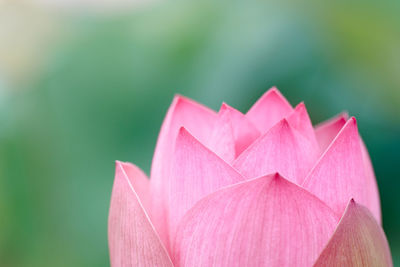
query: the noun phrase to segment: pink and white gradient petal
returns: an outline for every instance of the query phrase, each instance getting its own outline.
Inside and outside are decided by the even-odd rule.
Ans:
[[[369,210],[363,206],[351,200],[348,204],[346,209],[332,237],[314,265],[316,267],[337,267],[341,266],[370,267],[389,267],[393,266],[389,247],[384,232]]]
[[[247,181],[224,188],[203,198],[186,214],[179,226],[173,249],[173,261],[176,267],[187,266],[231,266],[267,266],[271,267],[300,266],[311,266],[315,261],[332,234],[339,219],[332,210],[317,198],[300,187],[288,181],[276,173]]]
[[[148,187],[146,184],[148,180],[138,168],[120,162],[116,162],[116,171],[111,200],[108,223],[108,235],[110,254],[110,261],[112,266],[117,267],[141,266],[148,267],[158,266],[163,267],[173,267],[171,260],[152,224],[142,204],[139,194],[143,196],[147,193]],[[129,172],[129,178],[127,172]]]

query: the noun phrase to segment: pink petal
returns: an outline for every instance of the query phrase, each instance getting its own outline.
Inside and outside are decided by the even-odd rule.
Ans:
[[[358,204],[351,200],[331,239],[319,257],[314,266],[332,267],[335,266],[371,266],[388,267],[393,266],[389,247],[384,232],[368,209]]]
[[[252,178],[276,172],[279,172],[290,180],[297,183],[301,183],[306,175],[317,159],[318,153],[312,143],[297,131],[290,126],[285,118],[258,139],[236,159],[233,165],[241,174],[248,178]]]
[[[375,215],[378,222],[381,223],[381,215],[379,193],[374,172],[370,158],[366,147],[360,136],[362,156],[365,170],[367,178],[367,185],[366,187],[368,191],[367,195],[369,196],[368,200],[369,204],[367,205]],[[317,138],[319,144],[322,152],[325,151],[334,139],[345,124],[348,117],[347,113],[343,113],[331,119],[316,126],[315,131]]]
[[[221,109],[218,114],[218,118],[212,131],[209,140],[208,138],[207,146],[214,152],[227,162],[232,162],[235,158],[235,138],[233,128],[233,123],[231,119],[230,113],[225,110]]]
[[[289,103],[279,91],[276,87],[273,87],[265,93],[250,109],[245,116],[263,133],[270,129],[274,125],[291,113],[293,109]]]
[[[304,103],[303,102],[299,104],[298,104],[295,109],[287,118],[287,120],[291,126],[295,129],[311,142],[311,143],[314,147],[314,150],[319,151],[319,147],[316,138],[314,130],[309,116]]]
[[[310,266],[315,261],[335,229],[338,219],[330,208],[317,198],[306,191],[276,174],[246,181],[220,190],[202,199],[185,215],[180,224],[174,245],[174,255],[173,259],[175,266],[227,266],[231,267],[240,266],[280,266]]]
[[[320,124],[315,127],[315,132],[317,140],[321,150],[321,152],[324,152],[328,147],[345,124],[348,117],[347,113],[343,113],[327,121]]]
[[[254,125],[239,111],[223,103],[219,112],[218,117],[215,125],[208,143],[208,147],[226,161],[230,163],[252,143],[260,136],[260,133]]]
[[[186,212],[201,198],[211,193],[224,186],[231,185],[245,179],[229,165],[202,144],[183,128],[181,128],[176,143],[176,149],[172,156],[172,171],[169,188],[170,192],[169,205],[170,209],[169,216],[170,233],[174,233],[178,223]]]
[[[239,155],[251,144],[260,136],[260,133],[255,125],[253,125],[249,119],[243,114],[239,111],[235,109],[224,103],[221,107],[221,112],[225,112],[229,114],[233,127],[233,131],[235,139],[235,145],[236,157]]]
[[[206,141],[213,126],[217,115],[215,112],[193,101],[181,96],[176,96],[173,101],[164,120],[159,136],[152,163],[151,176],[151,188],[153,197],[153,201],[151,218],[160,236],[165,244],[167,244],[167,228],[165,224],[166,214],[166,209],[165,204],[168,198],[168,191],[167,186],[170,182],[166,179],[169,177],[171,162],[171,157],[177,135],[180,127],[184,126],[192,132],[199,140]]]
[[[120,266],[173,266],[168,254],[163,246],[148,217],[134,186],[138,186],[138,191],[145,195],[147,188],[147,179],[139,169],[117,161],[115,178],[110,207],[108,225],[108,234],[111,266]],[[128,177],[127,170],[132,177]]]
[[[317,196],[330,206],[338,214],[342,214],[347,204],[349,198],[353,198],[370,208],[369,204],[368,183],[365,170],[356,121],[354,118],[350,118],[342,129],[310,172],[302,186]],[[373,214],[378,218],[378,214]]]

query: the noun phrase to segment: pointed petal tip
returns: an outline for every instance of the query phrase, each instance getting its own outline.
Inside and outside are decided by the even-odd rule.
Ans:
[[[334,230],[337,220],[334,213],[322,202],[300,187],[281,178],[280,174],[276,172],[268,175],[246,181],[218,190],[199,201],[183,218],[177,232],[174,249],[176,266],[209,266],[216,265],[239,266],[281,266],[283,262],[288,266],[310,266],[317,257]],[[277,226],[270,229],[269,224],[263,224],[266,220]],[[273,179],[277,179],[282,182],[275,183]],[[234,236],[234,239],[226,238],[226,236]],[[240,198],[234,197],[238,195],[245,196]],[[244,211],[246,216],[240,216]],[[291,224],[294,220],[297,224]],[[254,246],[248,246],[249,242]],[[303,244],[299,248],[298,243]],[[241,218],[236,220],[231,218]],[[319,222],[314,224],[309,222]],[[277,240],[276,236],[281,236]],[[298,242],[290,242],[294,240]]]
[[[269,131],[273,131],[274,130],[280,132],[290,132],[292,128],[292,127],[289,122],[286,118],[284,118],[281,120],[272,127]],[[263,135],[265,136],[268,134],[266,133]]]
[[[194,143],[192,142],[198,143],[203,145],[204,144],[189,131],[183,126],[179,128],[179,130],[178,134],[176,138],[175,149],[180,146],[189,143]]]
[[[126,163],[122,161],[116,160],[115,163],[115,172],[117,173],[119,169],[123,171],[124,172],[125,172],[124,167],[124,166]],[[118,174],[117,176],[116,174],[115,179],[120,176]]]
[[[178,102],[182,101],[185,97],[179,94],[174,94],[172,101],[172,102],[171,106],[176,105]]]
[[[351,128],[357,128],[357,121],[355,117],[353,116],[349,118],[340,130],[338,134],[338,136],[341,132],[350,127]],[[341,121],[343,119],[341,118],[337,121]]]
[[[115,160],[115,163],[116,167],[121,167],[123,169],[127,167],[130,168],[132,168],[138,171],[143,172],[139,167],[134,164],[130,162],[126,162],[118,160]]]
[[[346,123],[343,127],[339,133],[349,127],[355,131],[358,132],[358,124],[356,118],[353,116],[349,118]]]
[[[111,198],[108,220],[108,238],[111,266],[166,266],[171,267],[172,265],[170,258],[153,227],[148,214],[149,209],[148,200],[148,180],[138,167],[130,163],[126,163],[116,160],[116,173]],[[128,173],[133,170],[125,167],[134,167],[134,173]],[[150,248],[144,251],[140,246]]]
[[[280,181],[282,181],[287,180],[278,172],[276,172],[271,175],[273,180],[277,182]]]
[[[337,123],[341,123],[345,124],[347,120],[347,119],[344,115],[342,118],[342,116],[338,118]]]
[[[179,134],[183,134],[188,132],[184,126],[180,126],[178,132]]]
[[[228,105],[227,103],[223,102],[220,107],[219,111],[217,112],[220,114],[225,114],[223,113],[228,112],[232,110],[233,108]]]
[[[331,118],[316,125],[315,127],[318,131],[318,128],[323,129],[321,128],[327,127],[331,127],[331,126],[336,124],[343,125],[348,121],[349,117],[348,113],[346,112],[342,112]]]
[[[230,107],[227,103],[223,102],[222,103],[220,109],[220,110],[224,110],[230,108]]]
[[[194,138],[190,132],[183,126],[181,126],[178,131],[178,133],[176,139],[177,140],[187,139]]]
[[[348,203],[344,212],[332,236],[317,260],[314,264],[313,267],[326,266],[383,266],[392,267],[393,265],[390,249],[385,233],[374,217],[370,210],[366,207],[357,203],[352,197]]]
[[[280,92],[276,86],[272,86],[267,92],[269,92],[280,93]]]
[[[127,162],[119,160],[115,160],[116,167],[117,166],[132,165],[136,167],[135,165],[129,162]]]
[[[281,127],[282,129],[286,128],[284,129],[290,129],[291,127],[287,119],[285,118],[283,119],[278,123]]]
[[[352,123],[357,124],[357,121],[355,117],[353,116],[352,115],[349,119],[349,121],[354,122]]]
[[[176,105],[174,106],[178,106],[182,104],[189,104],[199,106],[199,105],[202,106],[202,105],[194,100],[191,99],[191,98],[184,96],[180,94],[175,94],[173,99],[172,104],[171,106]]]
[[[295,108],[295,110],[298,110],[305,109],[305,105],[304,101],[300,102]]]
[[[172,102],[173,105],[177,105],[187,102],[192,102],[194,101],[184,96],[179,94],[175,94]]]
[[[279,90],[276,86],[273,86],[265,92],[260,99],[265,98],[263,97],[274,95],[280,97],[278,98],[282,98],[286,100],[282,93]]]
[[[276,86],[272,86],[265,94],[265,95],[274,94],[280,97],[283,97],[284,98],[283,94],[282,94]]]

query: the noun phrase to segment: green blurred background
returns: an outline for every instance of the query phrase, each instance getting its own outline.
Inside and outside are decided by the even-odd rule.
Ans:
[[[175,93],[181,93],[218,110],[222,100],[244,112],[269,87],[276,85],[294,105],[304,100],[315,124],[344,110],[357,117],[361,133],[369,149],[375,169],[380,190],[385,231],[390,243],[395,264],[400,265],[400,155],[400,1],[332,1],[323,5],[318,1],[285,1],[278,4],[268,1],[140,1],[40,0],[33,1],[7,0],[0,3],[0,266],[108,266],[107,229],[107,216],[116,159],[135,163],[148,173],[157,136],[163,117]]]

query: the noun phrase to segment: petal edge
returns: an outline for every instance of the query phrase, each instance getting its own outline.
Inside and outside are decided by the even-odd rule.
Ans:
[[[116,161],[116,172],[110,206],[108,225],[108,235],[111,265],[115,267],[124,266],[141,266],[150,267],[155,266],[172,267],[173,265],[152,224],[136,192],[121,163]]]
[[[390,250],[384,232],[368,209],[358,204],[352,199],[351,199],[331,239],[315,263],[314,267],[354,266],[365,267],[363,266],[374,267],[389,267],[393,266]]]

